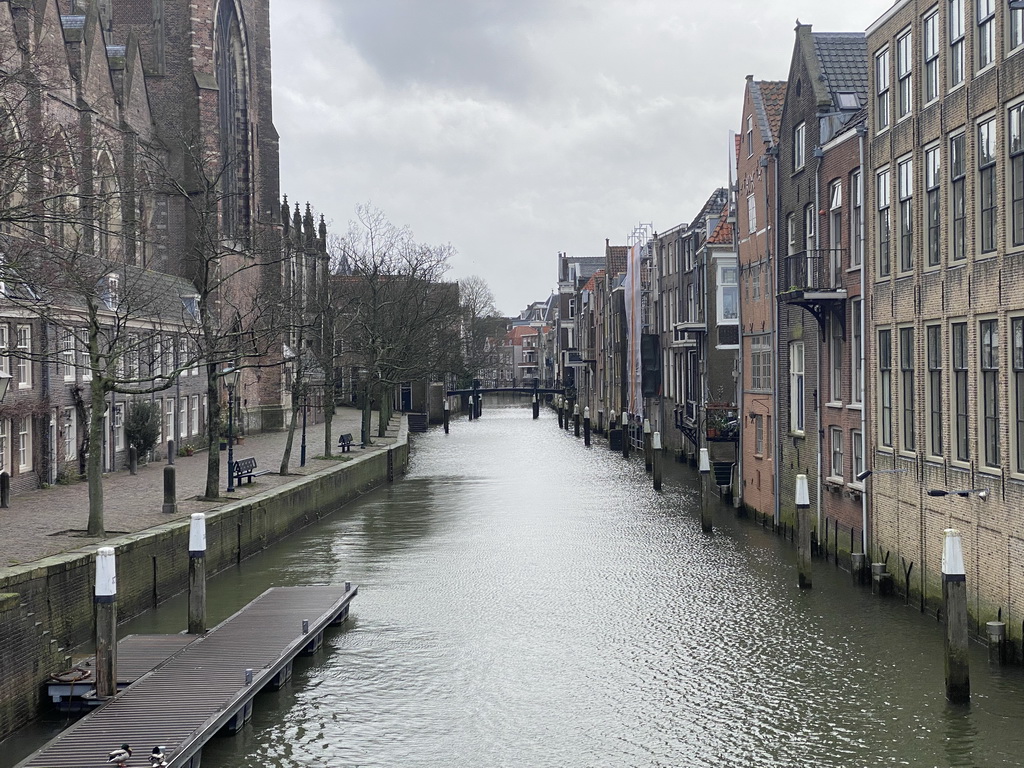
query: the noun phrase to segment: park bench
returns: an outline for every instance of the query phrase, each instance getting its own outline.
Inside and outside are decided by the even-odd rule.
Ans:
[[[353,437],[351,433],[347,433],[340,435],[338,445],[343,453],[349,452],[353,444]]]
[[[257,470],[257,462],[255,457],[250,457],[237,460],[234,463],[233,473],[235,477],[235,485],[240,484],[242,479],[246,477],[250,484],[253,478],[262,475],[269,474],[270,470]]]

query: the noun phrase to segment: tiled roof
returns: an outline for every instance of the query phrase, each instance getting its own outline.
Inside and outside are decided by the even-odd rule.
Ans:
[[[596,279],[605,275],[605,269],[599,269],[592,275],[583,287],[583,290],[593,291],[596,290]]]
[[[628,252],[628,246],[614,246],[606,245],[606,266],[609,274],[613,275],[625,274],[627,268]]]
[[[728,191],[724,188],[719,188],[713,192],[691,224],[691,228],[702,228],[706,220],[715,212],[721,211],[723,205],[727,204],[728,196]]]
[[[787,85],[786,81],[754,81],[752,85],[751,93],[762,135],[762,140],[773,145],[777,144],[778,140]]]
[[[732,245],[733,241],[733,224],[728,220],[729,210],[728,202],[721,210],[719,221],[714,231],[706,242],[709,244],[723,244]]]
[[[867,105],[868,77],[868,60],[865,33],[854,33],[813,33],[814,49],[823,78],[823,84],[831,96],[833,105],[838,108],[837,93],[856,93],[862,107]]]

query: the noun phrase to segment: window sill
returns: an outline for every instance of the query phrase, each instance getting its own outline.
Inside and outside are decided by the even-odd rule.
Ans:
[[[843,401],[830,401],[823,404],[828,408],[839,409],[843,408]]]
[[[1004,471],[1000,468],[994,467],[983,466],[978,468],[977,473],[987,475],[993,477],[1002,477]]]
[[[825,478],[825,484],[831,487],[836,490],[842,488],[845,482],[842,476],[831,475]]]
[[[862,269],[862,264],[856,264],[849,267],[845,270],[848,273],[859,273]]]
[[[806,437],[806,433],[803,431],[789,430],[789,437],[804,439]]]
[[[852,481],[847,484],[847,488],[855,492],[860,493],[864,493],[864,484],[861,482]]]
[[[852,402],[846,406],[848,410],[863,411],[863,404],[860,402]]]

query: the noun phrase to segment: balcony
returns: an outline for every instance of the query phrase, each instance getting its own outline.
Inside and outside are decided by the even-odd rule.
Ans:
[[[843,309],[848,294],[844,284],[844,265],[847,253],[845,249],[807,250],[787,257],[783,261],[779,297],[780,302],[803,307],[815,316],[824,331],[825,319],[832,313],[842,322],[845,316]]]

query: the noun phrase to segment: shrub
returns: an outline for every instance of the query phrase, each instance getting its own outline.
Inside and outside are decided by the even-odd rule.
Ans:
[[[133,402],[129,407],[124,425],[125,435],[128,443],[136,448],[140,457],[145,455],[155,447],[160,433],[160,414],[153,402],[146,400],[139,400]]]

